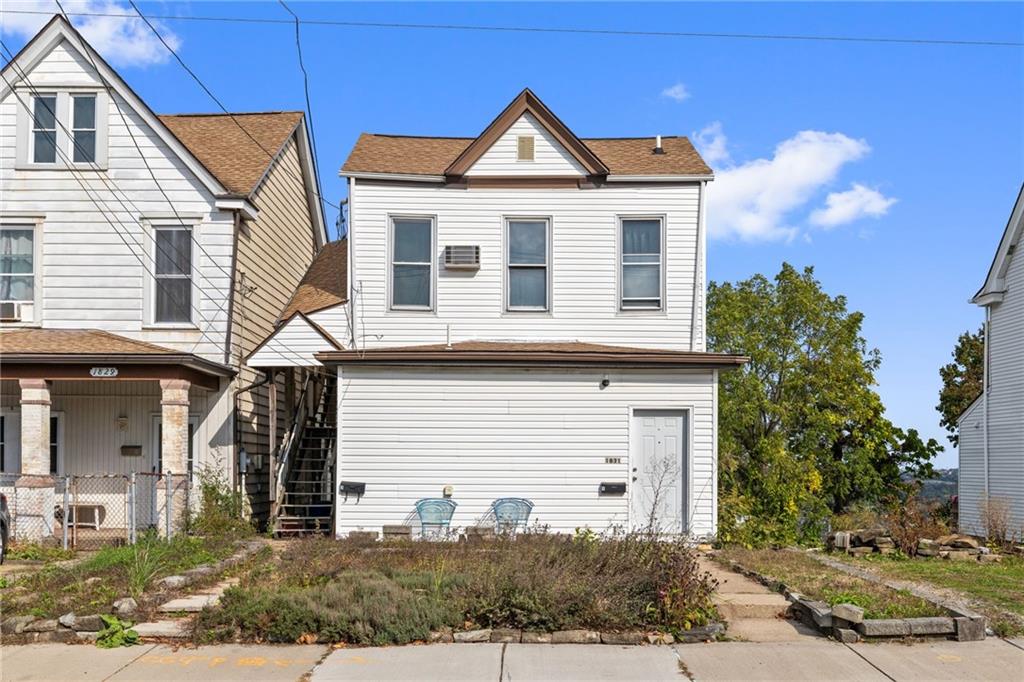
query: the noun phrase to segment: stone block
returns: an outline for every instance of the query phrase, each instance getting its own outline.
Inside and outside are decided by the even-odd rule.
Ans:
[[[874,539],[880,536],[885,536],[885,530],[880,528],[873,528],[871,529],[865,529],[854,531],[852,537],[852,544],[855,546],[861,546],[870,544]]]
[[[939,556],[939,551],[936,549],[927,549],[919,547],[916,552],[916,556],[928,558],[935,557]]]
[[[692,643],[712,641],[724,633],[725,629],[724,624],[715,622],[704,626],[696,627],[686,631],[681,632],[677,640],[679,643]]]
[[[524,644],[550,644],[552,641],[551,633],[535,631],[523,631],[521,635],[521,642]]]
[[[813,601],[804,599],[799,602],[804,611],[810,618],[816,626],[826,628],[832,627],[833,621],[832,609],[827,603],[820,601]]]
[[[412,525],[383,525],[383,536],[385,540],[391,540],[412,539]]]
[[[552,633],[551,642],[554,644],[595,644],[601,642],[601,636],[599,632],[584,630],[565,630]]]
[[[372,542],[378,540],[378,533],[375,531],[352,531],[347,534],[347,539],[356,542]]]
[[[130,597],[126,597],[116,600],[113,604],[113,609],[116,614],[120,616],[123,615],[131,615],[137,610],[138,606],[136,600]]]
[[[624,632],[605,632],[601,633],[601,641],[604,644],[617,645],[637,645],[642,644],[645,640],[645,636],[643,632],[639,631],[628,631]]]
[[[454,640],[453,633],[451,628],[443,628],[445,629],[430,632],[429,639],[429,643],[452,643]]]
[[[870,544],[877,548],[890,548],[896,546],[892,538],[887,536],[881,536],[873,539]]]
[[[55,619],[46,619],[44,620],[36,620],[24,626],[22,632],[51,632],[57,630],[58,626],[58,621]]]
[[[853,556],[862,556],[868,554],[870,554],[874,551],[872,547],[868,546],[857,546],[848,548],[847,553]]]
[[[972,561],[976,560],[974,556],[967,551],[963,550],[952,550],[947,553],[945,558],[951,561]]]
[[[973,537],[963,535],[959,535],[949,543],[952,547],[960,549],[980,549],[980,543]]]
[[[490,628],[474,630],[455,632],[453,636],[456,643],[477,643],[490,642],[491,632]]]
[[[905,637],[911,634],[909,624],[906,619],[869,619],[857,624],[856,627],[857,632],[866,637]]]
[[[72,612],[63,615],[58,618],[59,624],[65,628],[74,629],[76,620],[76,615]]]
[[[57,643],[69,643],[78,641],[78,635],[75,631],[67,629],[61,629],[57,630],[37,633],[34,637],[34,642]]]
[[[10,635],[13,634],[20,634],[24,631],[25,627],[38,619],[34,616],[29,615],[25,616],[15,616],[4,619],[0,625],[0,634]]]
[[[490,641],[493,643],[520,643],[522,634],[520,630],[512,629],[499,629],[491,629]]]
[[[953,618],[949,617],[920,617],[918,618],[910,618],[904,619],[909,623],[911,635],[938,635],[953,634],[955,631],[955,624]]]
[[[158,582],[158,587],[161,589],[177,589],[186,586],[190,582],[187,577],[179,575],[171,575],[173,576],[168,576],[162,579]]]
[[[924,549],[929,550],[933,550],[937,551],[940,545],[934,540],[923,538],[918,541],[917,547],[918,551]]]
[[[832,617],[842,619],[850,623],[856,624],[864,621],[864,609],[852,604],[844,603],[835,605],[831,609]]]
[[[92,614],[94,615],[76,616],[74,629],[79,632],[97,632],[104,629],[105,625],[99,615]]]
[[[854,630],[846,628],[833,628],[832,633],[835,639],[843,643],[858,643],[861,639],[860,635]]]
[[[1003,559],[1002,555],[989,553],[991,554],[983,554],[978,556],[978,560],[983,563],[1000,563]]]
[[[851,546],[851,533],[848,531],[838,531],[833,534],[833,546],[838,549],[845,549]]]
[[[985,619],[982,617],[973,618],[969,617],[954,617],[955,627],[955,633],[957,641],[980,641],[985,639]]]

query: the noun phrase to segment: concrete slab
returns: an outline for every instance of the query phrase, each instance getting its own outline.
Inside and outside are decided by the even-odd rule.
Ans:
[[[733,594],[750,593],[761,594],[769,591],[765,586],[744,576],[729,570],[721,568],[714,564],[703,562],[700,568],[710,573],[713,578],[718,581],[718,594]]]
[[[770,619],[743,619],[728,623],[726,634],[727,639],[751,642],[775,642],[800,641],[808,637],[822,637],[817,630],[797,621],[775,618]]]
[[[1008,642],[1021,649],[1024,650],[1024,638],[1012,638],[1008,640]]]
[[[893,678],[900,680],[1004,680],[1018,682],[1024,678],[1024,650],[1002,640],[992,638],[981,641],[969,642],[938,641],[915,644],[911,646],[895,643],[865,643],[853,645],[856,652]]]
[[[65,682],[69,680],[105,680],[127,666],[133,661],[153,649],[155,645],[103,650],[90,645],[74,646],[63,644],[32,644],[20,646],[0,646],[0,678],[5,682]]]
[[[801,681],[829,680],[833,682],[850,680],[860,682],[884,681],[888,679],[872,666],[844,645],[822,638],[795,642],[767,643],[724,642],[703,645],[677,645],[675,649],[692,678],[696,680]]]
[[[313,672],[310,678],[311,682],[329,682],[334,680],[395,682],[409,680],[499,680],[502,666],[502,644],[481,643],[477,644],[441,644],[425,646],[383,647],[340,649],[331,652]]]
[[[731,623],[744,619],[771,619],[786,613],[790,605],[788,601],[781,594],[766,592],[760,594],[752,593],[717,593],[712,599],[720,614],[727,622]]]
[[[189,623],[188,619],[169,619],[136,624],[132,627],[142,638],[182,638],[186,637]]]
[[[174,599],[158,607],[158,611],[164,613],[179,612],[196,613],[201,611],[208,606],[214,606],[219,602],[220,596],[217,594],[195,594],[188,596]]]
[[[593,681],[608,680],[670,680],[678,682],[682,679],[678,659],[671,647],[661,646],[562,645],[509,645],[505,652],[502,680],[520,682],[558,680],[564,681],[581,680]]]
[[[324,646],[223,645],[180,649],[157,645],[108,679],[119,682],[138,681],[154,682],[192,680],[225,682],[242,681],[246,682],[296,680],[313,668],[327,650]],[[74,647],[80,651],[86,647]]]
[[[223,581],[211,587],[198,590],[194,593],[202,595],[214,595],[219,596],[223,595],[224,591],[229,588],[238,585],[241,580],[237,576]]]

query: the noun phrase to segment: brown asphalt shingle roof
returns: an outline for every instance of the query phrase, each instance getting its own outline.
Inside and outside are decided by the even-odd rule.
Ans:
[[[303,117],[302,112],[287,111],[279,112],[221,114],[193,114],[159,115],[159,118],[202,164],[233,194],[248,196],[254,191],[271,163]]]
[[[343,172],[359,172],[428,175],[443,175],[448,167],[475,138],[419,137],[362,133],[342,169]],[[710,175],[712,171],[686,137],[666,137],[662,136],[663,154],[654,154],[655,138],[595,138],[581,140],[608,168],[611,175]]]
[[[105,331],[93,329],[24,329],[0,331],[0,354],[69,355],[182,355],[179,351],[113,334]]]
[[[347,239],[327,243],[313,260],[285,308],[278,321],[286,320],[296,313],[308,314],[347,301]]]

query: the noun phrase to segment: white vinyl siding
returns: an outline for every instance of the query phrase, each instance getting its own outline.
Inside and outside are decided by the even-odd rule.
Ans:
[[[316,352],[335,350],[334,346],[328,341],[303,318],[296,315],[280,327],[245,361],[249,367],[292,367],[321,365],[313,356]]]
[[[425,497],[441,497],[444,486],[453,486],[453,498],[458,504],[451,526],[462,528],[480,523],[493,499],[510,496],[525,497],[535,502],[531,522],[548,526],[551,531],[570,533],[584,526],[600,532],[629,524],[629,496],[598,495],[600,482],[630,483],[630,415],[632,409],[683,409],[692,414],[686,492],[690,504],[684,513],[692,535],[714,534],[715,447],[714,380],[712,372],[609,371],[609,387],[599,388],[605,371],[541,370],[419,369],[346,367],[340,373],[339,394],[345,397],[339,408],[339,480],[366,482],[366,494],[360,499],[338,497],[337,531],[343,535],[354,530],[381,530],[382,525],[414,522],[414,502]]]
[[[97,93],[97,158],[108,166],[105,173],[70,173],[61,167],[22,169],[17,163],[19,144],[26,155],[31,114],[23,108],[33,94],[22,87],[7,92],[0,101],[0,127],[7,133],[0,137],[0,190],[5,216],[26,216],[39,223],[34,236],[39,244],[35,275],[39,288],[34,320],[52,328],[98,328],[199,355],[223,363],[234,226],[231,214],[215,209],[213,196],[197,181],[194,175],[122,99]],[[152,317],[151,279],[154,266],[153,232],[139,218],[161,216],[174,221],[174,213],[196,220],[193,328],[150,328]],[[71,131],[70,96],[94,94],[81,88],[99,84],[87,61],[62,42],[37,63],[28,75],[38,91],[63,93],[68,98],[67,127]],[[158,187],[139,158],[136,141],[158,180]],[[20,117],[24,117],[25,136],[16,135]],[[117,110],[123,109],[134,143]],[[62,148],[70,157],[71,145],[68,139]],[[165,193],[175,205],[168,205]]]
[[[586,170],[531,114],[526,113],[515,122],[467,171],[466,176],[500,176],[523,175],[546,176],[567,176],[572,177],[586,175]],[[523,160],[519,158],[519,140],[521,136],[533,137],[533,160]]]
[[[695,183],[679,186],[608,186],[592,189],[522,189],[466,190],[419,184],[405,185],[360,181],[354,185],[350,245],[360,287],[353,321],[367,347],[444,343],[449,326],[453,341],[478,339],[557,340],[571,339],[619,345],[690,350],[697,257],[697,226],[700,185]],[[437,272],[434,315],[391,315],[388,288],[390,215],[421,213],[435,215],[437,249],[453,243],[480,246],[481,269],[470,274],[442,269]],[[506,311],[504,236],[506,218],[515,215],[551,217],[549,315],[512,315]],[[619,216],[662,216],[664,223],[664,299],[661,311],[622,311],[616,284],[619,268]],[[336,339],[349,337],[344,327],[325,327]]]

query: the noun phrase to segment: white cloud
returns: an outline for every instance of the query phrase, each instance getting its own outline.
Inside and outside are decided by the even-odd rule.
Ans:
[[[661,96],[674,100],[677,102],[681,102],[692,96],[684,84],[680,82],[673,85],[662,90]]]
[[[62,3],[72,22],[90,44],[106,59],[116,66],[145,66],[166,62],[171,56],[146,24],[139,18],[111,16],[75,16],[76,13],[135,15],[130,5],[110,0],[69,0]],[[0,33],[19,36],[27,40],[34,36],[60,9],[53,0],[4,0],[4,9],[35,10],[47,14],[13,14],[8,11],[1,12]],[[163,25],[153,20],[154,25],[170,46],[177,51],[182,39]]]
[[[833,192],[826,197],[825,206],[817,209],[812,212],[809,218],[810,223],[827,229],[852,222],[864,217],[878,218],[886,214],[888,210],[897,200],[886,196],[876,190],[859,183],[853,183],[848,191],[840,192]]]
[[[698,132],[693,133],[694,141],[699,151],[707,163],[714,166],[730,161],[730,154],[727,147],[727,138],[723,131],[721,122],[715,121],[705,127]]]
[[[777,145],[772,158],[757,159],[719,169],[708,193],[709,233],[716,238],[736,238],[747,241],[790,240],[801,231],[789,219],[793,212],[806,206],[816,193],[834,180],[844,165],[864,157],[871,149],[865,140],[849,138],[845,134],[808,130],[800,132]]]

